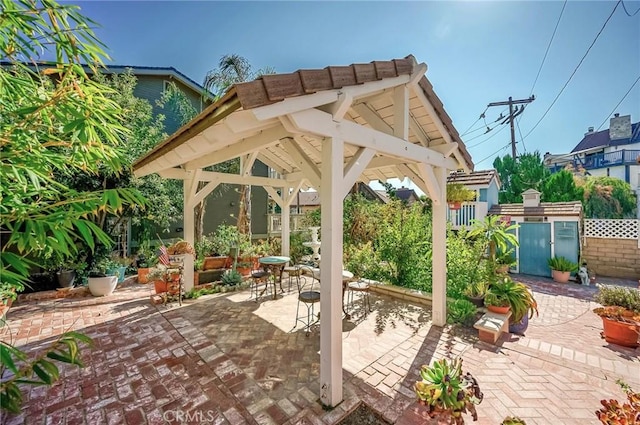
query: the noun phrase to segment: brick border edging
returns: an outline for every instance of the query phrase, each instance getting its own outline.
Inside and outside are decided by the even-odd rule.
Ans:
[[[15,304],[32,301],[52,300],[56,299],[75,298],[79,298],[91,296],[88,286],[80,286],[74,287],[68,290],[56,290],[42,291],[26,294],[19,294],[15,302]],[[125,278],[123,282],[117,284],[116,289],[124,287],[132,284],[137,283],[137,275],[133,275]]]

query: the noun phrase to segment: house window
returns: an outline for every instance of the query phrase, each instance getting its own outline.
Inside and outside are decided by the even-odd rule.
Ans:
[[[487,189],[485,188],[481,189],[479,189],[479,201],[482,202],[487,202]]]
[[[163,80],[163,92],[164,92],[168,91],[171,83],[171,81],[167,80]]]

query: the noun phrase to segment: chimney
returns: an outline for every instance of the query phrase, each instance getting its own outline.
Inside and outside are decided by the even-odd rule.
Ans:
[[[621,116],[617,112],[610,120],[610,126],[609,130],[610,140],[613,141],[623,139],[630,139],[632,135],[631,128],[631,115]]]
[[[538,207],[540,203],[540,195],[542,194],[534,189],[529,189],[522,193],[523,199],[523,206],[526,207]]]
[[[585,134],[585,136],[587,136],[594,133],[594,127],[590,126],[589,128],[588,126],[588,130]]]

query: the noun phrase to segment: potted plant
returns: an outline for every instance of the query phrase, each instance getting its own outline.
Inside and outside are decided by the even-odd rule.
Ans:
[[[501,423],[501,425],[526,425],[526,422],[522,419],[518,417],[511,416],[507,416]]]
[[[221,280],[223,285],[226,286],[235,286],[241,283],[242,283],[243,279],[242,275],[236,270],[231,269],[233,270],[229,270],[222,276]]]
[[[610,285],[605,285],[597,284],[598,291],[593,300],[603,306],[592,310],[603,319],[603,335],[606,341],[610,343],[630,347],[638,347],[638,337],[640,333],[640,289]]]
[[[123,257],[116,253],[112,253],[111,257],[112,271],[114,273],[118,276],[118,283],[122,283],[124,281],[127,268],[131,264],[131,260],[127,258]]]
[[[578,269],[578,264],[573,262],[562,256],[555,256],[548,260],[548,264],[552,271],[552,277],[554,281],[561,283],[567,283],[569,279],[572,272],[576,272]]]
[[[227,259],[225,263],[224,267],[229,268],[233,265],[234,259],[237,252],[233,254],[232,250],[236,249],[238,245],[239,233],[236,226],[228,225],[223,224],[219,226],[213,234],[211,238],[212,252],[218,256],[226,256]]]
[[[463,293],[475,306],[480,307],[484,306],[484,301],[488,285],[487,281],[481,280],[471,284],[464,289]]]
[[[92,295],[97,296],[107,296],[112,294],[116,287],[118,282],[117,268],[115,264],[111,262],[108,258],[104,258],[97,261],[92,269],[90,270],[88,280],[88,286]]]
[[[640,423],[640,392],[636,392],[628,385],[619,379],[615,382],[620,385],[627,398],[627,403],[621,403],[617,400],[613,399],[605,400],[601,400],[602,407],[595,413],[601,423],[607,425],[630,424],[636,424]]]
[[[488,289],[485,298],[485,303],[489,311],[504,314],[511,310],[510,324],[509,331],[513,333],[521,334],[528,328],[528,319],[533,317],[533,313],[538,314],[537,303],[530,289],[524,283],[513,281],[510,277],[506,277],[491,284]]]
[[[475,407],[483,401],[483,395],[475,378],[470,373],[462,374],[462,359],[458,358],[454,360],[441,359],[434,362],[432,366],[423,365],[420,370],[421,380],[416,382],[414,386],[419,402],[427,407],[429,416],[438,419],[439,423],[460,424],[464,423],[463,413],[468,413],[472,415],[473,421],[477,421],[478,417]]]
[[[137,270],[137,279],[138,283],[145,284],[149,282],[148,276],[151,269],[158,261],[157,257],[151,248],[149,246],[147,241],[140,246],[135,263]]]
[[[218,239],[213,235],[204,236],[200,241],[196,242],[195,248],[196,254],[196,262],[201,266],[197,269],[208,270],[220,269],[224,268],[227,261],[227,252],[223,251]],[[224,255],[220,254],[224,252]]]
[[[509,268],[516,264],[516,259],[514,255],[514,249],[511,249],[504,252],[500,253],[496,255],[496,273],[500,274],[504,274],[508,273]]]
[[[21,291],[24,288],[19,288],[15,285],[4,282],[0,282],[0,320],[2,320],[4,316],[11,306],[13,302],[17,297],[16,289]],[[0,327],[3,325],[0,321]]]
[[[446,197],[448,205],[451,210],[460,210],[462,202],[469,201],[474,201],[476,198],[476,192],[470,189],[466,188],[463,184],[457,183],[451,183],[447,185],[447,192]]]

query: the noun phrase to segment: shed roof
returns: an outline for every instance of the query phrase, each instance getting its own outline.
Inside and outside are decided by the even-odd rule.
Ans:
[[[459,172],[451,173],[447,179],[447,183],[457,183],[470,186],[475,185],[489,185],[492,179],[496,179],[499,186],[500,184],[500,180],[497,172],[494,168],[490,170],[486,170],[474,171],[470,173]]]
[[[522,204],[500,204],[492,206],[487,214],[494,215],[521,216],[580,216],[582,212],[582,205],[580,201],[573,201],[571,202],[558,202],[548,203],[542,202],[538,207],[526,207]]]

